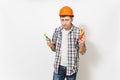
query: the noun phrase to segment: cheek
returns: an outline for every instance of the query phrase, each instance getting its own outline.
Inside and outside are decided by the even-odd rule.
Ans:
[[[63,23],[61,20],[61,25]]]
[[[71,21],[69,21],[65,24],[70,25],[71,25]]]
[[[65,25],[65,22],[61,22],[62,25]]]

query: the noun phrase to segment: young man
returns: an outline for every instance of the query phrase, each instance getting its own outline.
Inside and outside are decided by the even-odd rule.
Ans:
[[[54,33],[53,34],[52,40],[48,41],[47,40],[47,44],[51,49],[52,51],[56,52],[55,57],[54,69],[53,80],[64,80],[66,77],[66,80],[76,80],[76,75],[78,71],[79,61],[79,53],[83,54],[82,55],[86,52],[85,41],[85,35],[80,41],[80,29],[77,27],[76,27],[72,24],[74,15],[73,12],[73,11],[69,6],[65,6],[61,8],[59,13],[61,24],[61,26],[55,29]]]

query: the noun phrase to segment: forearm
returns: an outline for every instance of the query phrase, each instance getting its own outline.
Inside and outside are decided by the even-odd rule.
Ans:
[[[83,54],[86,52],[86,47],[85,43],[83,44],[81,44],[80,47],[80,53]]]

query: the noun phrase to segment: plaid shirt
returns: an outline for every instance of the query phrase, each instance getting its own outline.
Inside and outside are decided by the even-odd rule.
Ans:
[[[80,34],[80,30],[77,26],[76,28],[73,24],[71,31],[68,33],[68,64],[66,72],[66,75],[71,75],[77,72],[78,71],[79,61],[79,48],[80,46],[78,42]],[[60,54],[61,50],[60,52],[61,48],[62,38],[62,31],[60,31],[64,28],[60,27],[58,28],[56,28],[54,33],[53,34],[52,40],[54,44],[56,47],[56,52],[54,66],[54,71],[55,73],[59,73],[59,67],[61,59],[61,54],[60,56],[61,52]]]

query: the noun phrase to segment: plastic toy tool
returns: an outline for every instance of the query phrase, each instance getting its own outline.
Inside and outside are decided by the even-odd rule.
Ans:
[[[84,27],[82,25],[80,32],[80,39],[81,41],[85,33],[84,31]]]
[[[46,40],[50,40],[50,38],[45,34],[47,33],[43,33],[44,37],[45,35]]]

